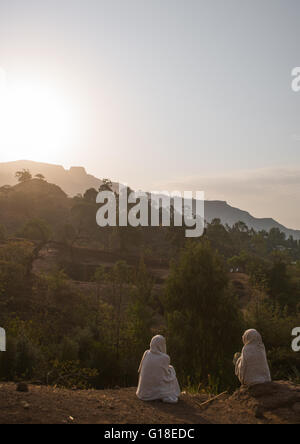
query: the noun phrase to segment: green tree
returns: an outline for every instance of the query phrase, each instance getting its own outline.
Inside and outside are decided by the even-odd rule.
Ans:
[[[39,180],[44,181],[45,181],[45,176],[44,175],[39,173],[40,174],[36,174],[35,177],[36,178]]]
[[[96,325],[97,330],[99,327],[100,312],[102,304],[101,297],[101,285],[102,285],[107,281],[108,277],[104,267],[101,264],[97,269],[94,275],[93,279],[96,284],[96,320],[95,318]]]
[[[247,264],[249,263],[249,255],[244,251],[240,251],[242,252],[238,255],[234,256],[228,260],[228,264],[231,269],[231,266],[234,270],[238,269],[239,271],[244,273],[245,272],[247,268]]]
[[[125,261],[118,261],[114,266],[109,276],[109,278],[112,284],[113,298],[113,303],[115,311],[115,325],[116,337],[115,344],[117,359],[120,355],[121,339],[121,335],[123,324],[123,310],[124,298],[126,294],[126,288],[130,281],[129,267]]]
[[[20,184],[21,183],[26,182],[32,180],[32,175],[28,169],[24,169],[21,171],[17,171],[15,175],[15,176]]]
[[[197,385],[201,382],[208,385],[213,382],[216,388],[226,387],[233,381],[232,356],[237,351],[242,331],[242,325],[236,299],[229,292],[227,271],[220,256],[212,250],[207,242],[190,242],[184,249],[177,263],[173,263],[167,283],[164,305],[168,324],[168,340],[172,356],[183,383],[190,382]]]
[[[142,353],[148,345],[151,338],[151,329],[153,326],[153,321],[154,311],[151,306],[152,302],[152,295],[154,284],[154,280],[147,270],[143,259],[142,257],[136,275],[134,279],[134,283],[132,287],[131,300],[127,310],[127,327],[131,345],[132,355],[140,359]]]
[[[299,300],[299,295],[296,287],[292,281],[288,271],[288,267],[284,257],[279,253],[273,253],[272,257],[273,259],[273,263],[267,275],[268,292],[274,304],[279,304],[282,308],[287,307],[294,310]]]
[[[282,232],[281,232],[279,228],[273,228],[269,231],[268,238],[268,242],[270,247],[273,248],[283,245],[286,239],[286,235]]]
[[[43,241],[41,242],[46,242],[50,240],[52,233],[52,231],[49,225],[44,220],[38,219],[33,219],[29,221],[25,224],[25,225],[21,232],[19,233],[21,237],[24,237],[25,239]]]
[[[96,189],[92,188],[89,188],[84,194],[84,196],[83,196],[85,200],[91,203],[96,204],[96,200],[98,193]]]
[[[104,178],[102,181],[102,183],[99,188],[99,192],[106,191],[112,191],[113,185],[112,181],[109,179]]]
[[[213,219],[211,223],[207,225],[205,232],[205,238],[209,241],[211,245],[214,249],[219,251],[219,253],[229,257],[233,256],[237,252],[232,241],[230,234],[226,228],[222,224],[220,219]]]

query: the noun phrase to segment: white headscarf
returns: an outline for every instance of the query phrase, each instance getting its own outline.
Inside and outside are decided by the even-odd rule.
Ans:
[[[168,358],[167,353],[166,340],[163,336],[159,335],[158,335],[154,337],[153,337],[150,343],[150,350],[147,350],[144,354],[140,364],[138,372],[140,373],[145,359],[146,355],[150,352],[154,354],[163,354],[167,356]]]
[[[243,336],[243,340],[244,346],[241,357],[238,360],[236,364],[236,374],[240,380],[241,383],[248,386],[265,383],[271,381],[271,377],[266,355],[266,351],[260,333],[254,329],[250,329],[245,332]]]
[[[151,353],[160,353],[167,354],[166,340],[163,336],[159,335],[153,337],[150,344],[150,349]]]
[[[263,343],[262,338],[260,334],[257,330],[253,329],[248,329],[244,334],[242,339],[243,339],[244,346],[250,345],[251,344],[260,349],[264,351],[265,351],[265,347]]]

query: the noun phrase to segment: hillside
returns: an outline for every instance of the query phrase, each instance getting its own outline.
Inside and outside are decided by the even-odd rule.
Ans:
[[[184,392],[178,405],[169,405],[158,402],[143,403],[136,398],[134,388],[97,391],[93,390],[75,391],[39,386],[30,386],[28,393],[17,393],[15,384],[7,383],[0,385],[0,424],[148,424],[300,424],[300,387],[286,382],[277,382],[247,390],[243,388],[232,395],[225,394],[213,401],[206,403],[210,398],[207,394],[191,395]]]
[[[83,167],[73,167],[68,170],[59,165],[54,165],[24,160],[20,161],[4,163],[0,163],[0,186],[16,184],[15,174],[17,170],[29,169],[33,175],[38,174],[43,174],[46,178],[48,182],[56,184],[70,196],[74,196],[78,194],[83,194],[87,189],[92,188],[98,189],[102,183],[102,180],[87,173]],[[245,223],[249,227],[257,231],[264,230],[268,231],[272,228],[278,228],[285,233],[287,237],[292,236],[296,239],[300,239],[300,230],[295,230],[287,228],[271,218],[256,218],[247,212],[231,206],[226,201],[205,201],[205,219],[209,222],[216,218],[221,219],[222,223],[231,226],[235,223],[241,221]]]
[[[127,423],[151,421],[157,423],[258,422],[256,420],[274,422],[296,420],[264,415],[266,419],[256,418],[255,401],[250,397],[220,399],[205,409],[199,404],[208,397],[202,394],[194,397],[186,394],[176,408],[157,403],[144,405],[135,398],[134,389],[106,390],[115,387],[133,387],[137,381],[137,368],[152,335],[168,333],[168,347],[181,384],[197,390],[200,384],[203,391],[221,392],[229,387],[234,391],[237,385],[232,366],[232,356],[242,346],[241,335],[246,328],[258,328],[264,338],[273,378],[299,382],[299,356],[291,351],[291,330],[300,323],[298,310],[300,288],[299,273],[300,247],[298,242],[286,240],[279,231],[266,234],[254,233],[239,224],[231,229],[217,222],[207,225],[205,237],[192,243],[186,242],[181,230],[158,227],[154,229],[100,229],[95,222],[96,209],[95,192],[71,198],[58,186],[37,178],[0,190],[0,324],[7,332],[9,354],[0,353],[0,381],[39,381],[42,387],[32,386],[28,394],[16,393],[14,384],[0,384],[0,422],[123,422]],[[278,245],[287,251],[287,261],[271,262]],[[200,331],[190,332],[189,325],[196,325],[207,323],[207,337]],[[55,387],[93,388],[100,391],[61,391]],[[274,301],[290,311],[273,312]],[[268,290],[266,294],[254,289],[261,281]],[[263,322],[257,309],[257,300],[266,316]],[[167,324],[171,316],[181,321],[178,325]],[[294,391],[289,402],[294,409]],[[191,369],[191,354],[196,358]],[[221,326],[214,330],[209,324]],[[175,259],[169,269],[169,260]],[[214,405],[221,407],[214,411]]]
[[[101,180],[87,173],[83,167],[73,167],[68,170],[66,170],[63,166],[24,160],[5,163],[0,163],[0,187],[4,185],[16,185],[15,172],[24,169],[29,169],[33,176],[37,174],[43,174],[46,178],[48,182],[57,184],[61,188],[69,195],[73,196],[79,193],[83,193],[90,188],[99,188],[102,182]]]
[[[292,236],[296,239],[300,239],[300,230],[295,230],[287,228],[273,219],[271,218],[256,218],[252,216],[249,212],[238,209],[231,206],[226,202],[222,201],[205,201],[205,218],[207,222],[211,222],[214,218],[219,218],[223,224],[227,224],[232,227],[236,222],[240,221],[245,223],[249,228],[253,228],[255,231],[259,231],[263,230],[268,231],[272,228],[277,228],[281,231],[285,233],[287,237]]]

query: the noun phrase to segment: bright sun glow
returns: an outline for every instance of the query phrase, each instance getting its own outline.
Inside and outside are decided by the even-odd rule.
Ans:
[[[50,88],[40,85],[21,82],[18,84],[9,84],[6,79],[5,72],[0,70],[0,136],[1,158],[6,153],[5,157],[12,159],[25,159],[45,161],[52,160],[62,151],[69,147],[71,143],[73,135],[72,127],[76,126],[72,118],[72,114],[71,110],[60,96],[55,91]]]

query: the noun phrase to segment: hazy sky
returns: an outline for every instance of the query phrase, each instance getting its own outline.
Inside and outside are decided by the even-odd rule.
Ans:
[[[293,228],[300,228],[300,95],[291,90],[291,70],[300,64],[300,0],[30,0],[0,0],[0,65],[6,73],[8,84],[38,85],[32,100],[43,90],[56,97],[51,113],[41,111],[38,122],[39,136],[31,146],[31,140],[22,146],[0,146],[0,162],[22,158],[61,164],[65,166],[82,165],[92,174],[126,182],[135,188],[156,189],[204,189],[208,198],[223,199],[258,216],[270,216]],[[64,109],[59,115],[55,108]],[[48,116],[46,125],[41,119]],[[41,140],[41,133],[45,134],[45,141]],[[14,127],[18,133],[18,121]],[[58,132],[60,137],[51,137]]]

